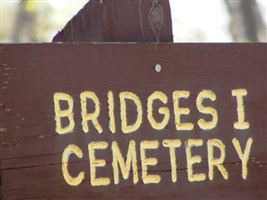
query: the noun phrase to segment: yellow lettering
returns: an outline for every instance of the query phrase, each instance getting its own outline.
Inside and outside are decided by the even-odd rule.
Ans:
[[[99,123],[97,119],[100,113],[100,103],[98,98],[94,92],[89,91],[85,91],[80,94],[81,106],[82,124],[82,128],[85,134],[89,132],[88,121],[91,120],[96,129],[97,129],[98,133],[102,133],[102,128]],[[87,99],[92,99],[95,105],[95,111],[92,113],[87,113]]]
[[[73,131],[75,125],[74,120],[73,113],[73,109],[74,101],[72,97],[68,94],[64,93],[55,93],[54,96],[54,107],[56,126],[56,132],[59,134],[65,134],[69,133]],[[62,127],[61,117],[62,118],[67,116],[69,123],[66,127]],[[60,101],[64,101],[67,102],[68,106],[69,107],[65,110],[61,110],[60,105]]]
[[[179,99],[183,98],[186,99],[189,97],[190,93],[189,91],[174,91],[173,94],[173,102],[175,118],[176,129],[179,131],[181,130],[185,130],[188,131],[193,130],[194,126],[192,123],[182,123],[181,120],[181,115],[188,115],[190,113],[190,109],[188,108],[183,108],[179,107]]]
[[[140,144],[141,163],[142,169],[142,179],[144,184],[159,183],[161,179],[162,178],[158,175],[149,175],[148,172],[148,167],[146,166],[153,166],[157,164],[158,162],[156,158],[147,158],[146,155],[146,150],[149,149],[156,149],[160,146],[159,145],[158,141],[154,140],[155,141],[142,141]]]
[[[242,162],[242,178],[245,180],[247,178],[248,172],[247,164],[248,162],[250,153],[253,140],[251,137],[247,140],[246,146],[243,154],[243,151],[242,153],[241,147],[239,142],[235,137],[232,141],[235,148],[239,157]]]
[[[118,167],[119,165],[122,173],[122,175],[125,180],[128,179],[130,171],[131,166],[132,164],[133,174],[133,182],[135,185],[138,181],[137,159],[136,156],[136,146],[135,141],[131,140],[129,144],[126,162],[126,164],[123,158],[120,150],[118,146],[117,142],[114,141],[112,144],[113,162],[112,162],[114,174],[114,183],[117,184],[119,183],[119,167]]]
[[[209,99],[213,101],[217,100],[216,99],[216,96],[214,92],[210,90],[202,90],[197,97],[196,101],[196,105],[199,112],[206,114],[208,114],[212,115],[212,120],[208,122],[207,122],[203,119],[199,119],[198,122],[199,127],[203,130],[210,130],[216,127],[218,121],[218,117],[217,110],[211,107],[206,107],[202,105],[204,99],[208,98]]]
[[[169,148],[170,160],[171,168],[171,172],[172,182],[176,182],[177,180],[177,174],[176,169],[177,171],[176,157],[175,152],[175,148],[179,148],[181,145],[181,140],[177,139],[173,140],[163,140],[163,142],[162,143],[164,147],[168,147]]]
[[[80,172],[77,177],[73,177],[69,174],[68,169],[68,163],[70,155],[71,154],[75,154],[78,158],[82,158],[83,156],[82,150],[78,147],[76,145],[70,144],[64,150],[62,156],[62,171],[64,179],[69,185],[73,186],[77,186],[81,183],[85,176],[85,174],[84,172]]]
[[[243,97],[247,95],[247,90],[245,89],[234,89],[236,90],[232,90],[232,96],[236,96],[237,104],[237,109],[238,121],[234,123],[234,128],[237,129],[243,130],[245,129],[249,129],[250,124],[249,123],[245,121],[245,110]]]
[[[209,179],[212,180],[213,180],[214,174],[214,166],[216,166],[221,173],[224,179],[227,180],[228,178],[228,173],[224,167],[223,164],[225,157],[225,146],[222,142],[221,140],[215,139],[209,139],[207,143],[208,147],[208,161],[209,175]],[[218,158],[214,158],[214,147],[217,147],[220,151],[220,157]]]
[[[112,133],[115,133],[116,129],[115,128],[115,124],[114,109],[114,100],[113,93],[114,92],[110,91],[108,93],[108,102],[109,118],[109,128]]]
[[[191,148],[194,147],[198,147],[203,145],[203,140],[199,139],[188,139],[186,142],[185,146],[186,150],[187,166],[188,179],[190,182],[199,181],[203,181],[206,179],[206,175],[203,173],[194,174],[193,171],[193,164],[198,163],[200,163],[202,160],[201,156],[192,156]]]
[[[156,121],[153,117],[153,101],[157,99],[166,104],[168,100],[167,96],[163,93],[159,91],[156,91],[148,97],[147,104],[147,117],[149,122],[152,127],[153,128],[157,130],[161,130],[165,128],[169,121],[170,115],[169,109],[167,107],[163,107],[159,108],[158,112],[163,115],[164,115],[162,122],[156,122]]]
[[[142,118],[143,112],[141,102],[138,96],[131,92],[121,92],[119,96],[120,100],[121,110],[120,116],[121,114],[121,128],[123,133],[130,133],[136,131],[140,126],[142,122]],[[127,122],[127,118],[126,103],[126,99],[131,100],[135,103],[137,112],[137,118],[135,123],[131,125],[128,125]]]
[[[103,167],[106,165],[106,161],[102,159],[96,159],[95,156],[95,150],[100,149],[105,149],[108,147],[108,143],[103,141],[99,142],[93,142],[89,143],[88,147],[90,164],[91,186],[105,186],[110,184],[110,180],[108,177],[104,177],[96,178],[96,168],[99,167]]]

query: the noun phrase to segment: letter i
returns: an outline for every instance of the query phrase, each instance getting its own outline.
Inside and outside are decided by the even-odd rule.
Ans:
[[[114,109],[114,98],[113,93],[114,92],[110,91],[108,93],[108,105],[109,121],[109,130],[112,131],[110,132],[114,134],[116,130],[115,129],[115,124]]]

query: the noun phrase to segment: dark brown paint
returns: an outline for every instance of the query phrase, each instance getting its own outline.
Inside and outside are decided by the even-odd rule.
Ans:
[[[1,111],[2,115],[1,130],[1,178],[2,182],[1,193],[3,199],[266,199],[266,123],[266,111],[267,107],[266,88],[266,57],[267,53],[266,44],[33,44],[23,44],[19,45],[1,45]],[[170,170],[168,149],[161,147],[157,150],[151,150],[147,155],[158,158],[159,164],[149,169],[162,176],[160,184],[143,185],[140,171],[138,184],[133,185],[131,174],[128,180],[121,180],[120,184],[100,187],[91,187],[89,180],[89,167],[87,146],[90,141],[108,141],[110,147],[112,141],[117,141],[125,156],[130,139],[137,142],[138,168],[141,169],[140,165],[139,142],[143,140],[162,140],[167,138],[172,139],[178,138],[184,141],[190,138],[201,138],[205,141],[203,147],[197,148],[193,151],[195,155],[201,155],[203,159],[202,164],[195,164],[195,172],[202,172],[208,175],[206,141],[212,138],[217,138],[222,140],[226,146],[226,155],[225,166],[229,173],[229,179],[225,181],[216,169],[213,182],[208,179],[202,182],[190,183],[187,178],[184,144],[177,151],[177,173],[178,179],[176,183],[172,183]],[[140,128],[136,132],[126,135],[121,132],[120,127],[118,94],[122,91],[132,91],[140,97],[144,110],[143,122]],[[76,124],[74,133],[66,135],[58,135],[55,131],[53,96],[54,92],[63,92],[71,94],[75,101],[74,111]],[[99,135],[91,125],[92,131],[87,134],[83,133],[80,124],[79,94],[87,89],[96,92],[101,102],[101,114],[99,119],[104,131]],[[145,105],[147,97],[157,89],[167,94],[169,100],[167,104],[171,112],[170,124],[164,130],[160,131],[153,130],[146,119]],[[196,123],[199,117],[206,117],[195,109],[195,98],[202,89],[211,89],[217,94],[217,100],[212,104],[219,112],[219,122],[216,128],[210,131],[203,131],[199,129]],[[171,95],[174,90],[189,90],[191,94],[189,99],[182,101],[182,105],[191,109],[191,114],[183,119],[195,123],[195,130],[187,132],[179,132],[175,130]],[[72,143],[83,149],[84,157],[80,159],[71,156],[70,172],[76,174],[81,170],[85,170],[86,178],[78,187],[71,187],[64,181],[61,170],[61,156],[65,147]],[[248,95],[245,99],[246,119],[251,125],[250,129],[243,131],[234,129],[233,124],[236,120],[236,101],[231,95],[231,89],[244,88],[248,89]],[[241,176],[241,165],[231,141],[235,137],[244,145],[249,136],[254,139],[248,167],[248,180],[243,180]],[[116,132],[113,136],[108,129],[107,100],[106,94],[109,90],[114,92],[115,102]],[[111,149],[97,152],[97,157],[107,161],[107,167],[98,170],[98,176],[108,176],[113,180]],[[158,74],[154,70],[155,64],[161,64],[163,70]]]

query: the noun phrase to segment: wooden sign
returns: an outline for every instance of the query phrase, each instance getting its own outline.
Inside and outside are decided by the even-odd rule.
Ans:
[[[1,128],[1,194],[4,199],[231,199],[266,199],[266,141],[267,81],[266,72],[266,44],[34,44],[36,45],[1,45],[1,107],[2,111]]]

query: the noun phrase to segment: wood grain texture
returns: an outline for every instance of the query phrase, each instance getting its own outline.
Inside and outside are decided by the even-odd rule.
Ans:
[[[1,111],[3,115],[3,121],[1,125],[1,177],[2,183],[1,194],[4,199],[266,199],[266,153],[266,116],[267,106],[266,87],[267,53],[266,44],[33,44],[22,45],[1,45],[2,52],[1,67]],[[228,180],[224,180],[220,172],[215,168],[214,179],[197,182],[188,182],[187,165],[184,142],[189,138],[202,139],[204,143],[202,147],[195,147],[192,152],[202,157],[202,162],[194,165],[194,173],[205,173],[208,177],[207,150],[207,141],[216,137],[226,145],[226,156],[224,165],[229,174]],[[127,152],[129,140],[136,141],[139,183],[133,184],[131,172],[128,180],[123,180],[120,173],[120,184],[114,185],[113,180],[111,143],[116,140],[124,156]],[[123,134],[120,128],[119,93],[123,91],[132,91],[140,97],[143,107],[143,122],[135,133]],[[73,133],[59,136],[55,131],[53,96],[55,92],[64,92],[70,94],[75,101],[74,106],[75,129]],[[166,128],[160,131],[152,129],[146,117],[146,104],[148,96],[156,90],[164,92],[168,98],[167,106],[170,110],[170,120]],[[81,125],[80,93],[87,90],[96,92],[101,104],[99,122],[104,130],[100,135],[90,123],[91,131],[87,134],[83,133]],[[205,103],[217,109],[219,118],[216,128],[209,131],[203,131],[196,125],[200,117],[210,120],[209,116],[197,112],[195,100],[202,89],[213,90],[217,97],[216,101]],[[99,150],[96,154],[97,158],[106,160],[107,166],[97,169],[97,176],[107,176],[112,180],[109,186],[92,187],[90,183],[88,144],[93,141],[108,141],[109,147],[105,150]],[[149,173],[161,175],[161,183],[144,185],[141,177],[140,142],[144,140],[159,140],[160,146],[157,150],[148,150],[148,156],[158,158],[158,165],[149,167]],[[79,186],[72,187],[64,181],[61,168],[61,158],[64,147],[72,143],[80,147],[85,155],[80,159],[71,155],[69,169],[71,174],[77,175],[79,171],[85,171],[85,178]],[[190,98],[181,100],[181,106],[190,108],[191,112],[188,116],[183,116],[184,121],[192,122],[195,126],[192,131],[176,131],[172,105],[172,93],[176,90],[190,90]],[[246,119],[250,124],[250,128],[245,130],[235,130],[232,125],[237,119],[235,98],[231,94],[231,90],[245,87],[249,93],[244,99]],[[241,176],[241,164],[232,142],[233,137],[240,141],[243,150],[248,137],[254,138],[248,165],[248,178],[244,181]],[[168,149],[160,145],[164,139],[180,139],[183,145],[176,150],[177,164],[177,183],[172,183]],[[114,94],[116,129],[116,134],[110,133],[108,126],[107,92],[111,90]],[[135,120],[134,107],[129,107],[129,120]],[[163,67],[161,73],[156,73],[154,68],[157,63]],[[154,107],[163,106],[158,101]],[[158,121],[162,117],[155,112]]]
[[[170,6],[168,0],[123,0],[90,0],[66,25],[54,38],[52,42],[157,42],[173,42],[172,30],[172,26]]]

